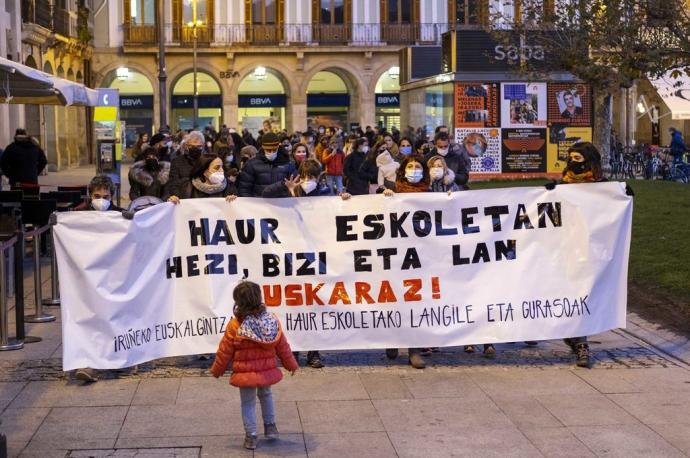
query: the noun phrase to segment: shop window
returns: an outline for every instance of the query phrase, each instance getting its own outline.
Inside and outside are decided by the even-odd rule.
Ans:
[[[500,0],[490,0],[488,8],[490,12],[489,14],[498,16],[500,22],[504,24],[509,24],[517,20],[527,23],[538,23],[551,20],[555,12],[555,0],[514,0],[510,1]]]

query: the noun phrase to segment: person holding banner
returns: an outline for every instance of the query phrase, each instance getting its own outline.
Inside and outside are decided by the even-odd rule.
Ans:
[[[563,171],[562,183],[568,184],[579,183],[589,183],[607,181],[602,172],[601,163],[601,156],[595,145],[589,142],[582,142],[572,145],[568,150],[568,157],[566,165]],[[576,366],[590,368],[590,353],[587,336],[581,336],[579,337],[567,338],[563,341],[570,347],[572,352],[576,355]],[[556,182],[546,184],[547,189],[554,189]],[[626,194],[633,195],[632,191],[626,184]]]
[[[110,177],[106,175],[98,175],[90,180],[88,187],[89,199],[75,208],[75,211],[111,211],[122,212],[123,209],[112,204],[112,197],[115,191],[115,186]],[[91,368],[81,368],[76,370],[74,375],[75,379],[88,383],[92,383],[98,381],[98,375],[96,370]]]
[[[319,196],[318,182],[321,175],[322,169],[320,163],[315,159],[306,159],[301,164],[299,168],[299,175],[291,178],[287,178],[281,183],[276,183],[265,188],[262,197],[267,198],[306,197],[310,197]],[[319,351],[307,351],[307,365],[316,369],[324,367]],[[339,195],[344,200],[350,199],[350,195],[344,192]],[[294,352],[295,359],[298,360],[299,352]]]
[[[279,382],[283,376],[276,364],[276,356],[280,359],[284,368],[294,374],[298,366],[277,316],[267,311],[262,299],[261,288],[258,284],[248,281],[242,281],[233,290],[234,314],[219,345],[214,362],[210,370],[215,379],[221,377],[231,364],[232,368],[230,384],[240,389],[242,419],[246,434],[243,447],[253,450],[257,447],[256,398],[260,400],[265,437],[270,440],[278,439],[279,434],[275,421],[275,414],[271,386]]]
[[[429,191],[430,181],[429,173],[423,162],[413,156],[408,156],[403,160],[397,173],[394,189],[385,189],[383,192],[384,196],[391,197],[396,193],[425,192]],[[422,348],[409,348],[408,351],[409,356],[408,363],[416,369],[424,369],[426,365],[425,361],[421,354]],[[398,355],[398,349],[386,349],[386,356],[390,359],[396,359]]]

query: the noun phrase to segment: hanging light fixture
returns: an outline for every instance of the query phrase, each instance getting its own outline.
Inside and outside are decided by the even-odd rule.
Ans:
[[[398,79],[398,78],[400,74],[400,68],[397,66],[393,66],[395,67],[391,67],[388,72],[390,78],[394,79]]]

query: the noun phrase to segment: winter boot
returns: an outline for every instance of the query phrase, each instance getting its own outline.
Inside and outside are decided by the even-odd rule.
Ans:
[[[393,360],[397,358],[399,353],[399,350],[396,348],[392,348],[394,349],[386,349],[386,354],[387,358]]]
[[[275,440],[279,438],[279,433],[277,427],[275,423],[271,423],[273,424],[264,424],[264,435],[267,439],[271,440]]]
[[[589,347],[587,343],[581,343],[576,346],[576,365],[579,367],[583,367],[590,368],[590,354]]]
[[[414,351],[409,353],[409,364],[416,369],[424,369],[426,366],[424,358],[421,355],[418,351]]]
[[[321,360],[320,355],[318,351],[310,351],[307,355],[307,365],[311,367],[316,369],[325,367]]]
[[[488,358],[494,358],[496,353],[494,346],[491,344],[484,344],[483,355]]]
[[[246,434],[243,446],[247,449],[252,450],[256,449],[258,441],[258,440],[256,435]]]

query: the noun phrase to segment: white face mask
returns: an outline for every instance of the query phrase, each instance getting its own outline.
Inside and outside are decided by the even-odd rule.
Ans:
[[[308,180],[300,183],[300,185],[305,193],[308,194],[315,190],[317,186],[317,182],[314,180]]]
[[[109,209],[111,202],[110,200],[101,198],[96,198],[98,199],[92,199],[91,204],[94,209],[100,211],[105,211]]]
[[[449,148],[448,147],[441,149],[442,148],[437,148],[437,153],[442,156],[446,156],[448,154]]]
[[[430,170],[430,176],[433,180],[437,180],[441,179],[444,175],[444,169],[441,167],[432,167]]]
[[[369,146],[367,145],[363,145],[365,146],[361,146],[360,149],[361,152],[366,154],[369,150]]]
[[[406,170],[405,172],[405,176],[408,182],[413,183],[417,183],[421,181],[423,177],[423,172],[424,171],[415,169],[413,170]]]
[[[217,171],[219,172],[215,172],[208,176],[208,179],[210,183],[216,185],[220,184],[224,181],[225,177],[223,172]]]
[[[265,155],[268,161],[274,161],[276,158],[278,154],[278,151],[275,151],[271,153],[266,153]]]

